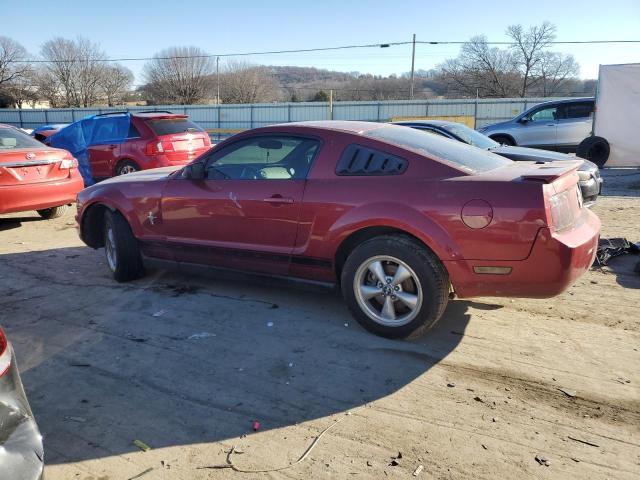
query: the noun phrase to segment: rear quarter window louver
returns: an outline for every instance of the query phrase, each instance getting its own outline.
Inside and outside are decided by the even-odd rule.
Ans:
[[[367,176],[398,175],[404,173],[408,165],[406,160],[386,153],[381,151],[358,145],[350,145],[343,152],[337,165],[336,170],[336,175],[353,176]]]

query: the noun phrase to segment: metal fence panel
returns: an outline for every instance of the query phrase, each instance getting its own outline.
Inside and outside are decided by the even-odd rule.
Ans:
[[[133,112],[147,110],[165,110],[189,115],[192,120],[217,135],[218,139],[243,129],[295,121],[324,120],[332,118],[329,102],[301,102],[293,103],[219,105],[183,105],[88,108],[43,109],[0,109],[0,123],[10,124],[24,128],[35,128],[44,124],[59,123],[70,123],[88,115],[125,110]],[[389,101],[333,102],[333,119],[342,120],[387,121],[394,117],[459,116],[470,116],[475,118],[476,128],[512,118],[524,110],[541,102],[552,100],[551,98],[529,98],[521,99],[439,99],[404,101]]]

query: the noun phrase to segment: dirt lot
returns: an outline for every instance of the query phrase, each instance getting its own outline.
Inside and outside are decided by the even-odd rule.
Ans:
[[[562,296],[548,300],[481,299],[451,302],[438,327],[427,337],[411,342],[385,340],[366,333],[351,319],[337,294],[282,282],[226,274],[203,278],[158,271],[144,279],[127,285],[116,284],[107,273],[102,251],[92,251],[78,241],[71,211],[64,218],[46,222],[29,215],[6,216],[0,222],[0,320],[14,344],[30,401],[45,438],[46,480],[125,480],[146,471],[140,479],[281,478],[409,478],[419,465],[425,466],[418,479],[521,478],[638,479],[640,470],[640,276],[632,271],[639,258],[629,256],[612,261],[610,268],[591,270]],[[603,237],[621,236],[640,241],[640,174],[635,170],[608,171],[605,195],[594,209],[603,220]],[[290,469],[268,474],[242,474],[231,471],[198,468],[225,463],[225,452],[234,445],[244,453],[232,457],[243,468],[264,469],[285,465],[297,459],[322,430],[341,418],[341,422],[324,435],[306,460]],[[137,438],[153,448],[145,453],[131,443]],[[549,459],[549,467],[536,463],[536,455]],[[252,432],[253,420],[261,421],[261,430]]]

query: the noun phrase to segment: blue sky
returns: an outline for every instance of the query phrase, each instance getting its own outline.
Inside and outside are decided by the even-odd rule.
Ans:
[[[640,39],[640,0],[520,1],[485,0],[481,1],[376,0],[307,2],[283,0],[259,1],[131,1],[114,0],[102,2],[60,0],[56,2],[0,0],[2,7],[2,27],[0,34],[13,38],[25,46],[33,55],[37,55],[42,43],[56,35],[71,38],[81,35],[98,42],[110,57],[146,57],[173,45],[195,45],[213,54],[389,42],[410,40],[413,33],[425,41],[464,40],[481,33],[495,41],[505,40],[504,31],[509,24],[533,25],[548,20],[557,25],[559,40],[618,39]],[[262,64],[312,66],[343,71],[357,71],[378,74],[402,73],[410,70],[410,46],[396,46],[385,49],[363,49],[335,52],[244,57],[246,61]],[[640,44],[613,45],[561,45],[553,49],[575,55],[581,66],[581,78],[596,78],[598,64],[640,62]],[[451,45],[418,45],[416,56],[416,69],[430,69],[448,57],[456,56],[459,47]],[[144,62],[126,62],[136,75],[136,84],[142,81],[140,74]]]

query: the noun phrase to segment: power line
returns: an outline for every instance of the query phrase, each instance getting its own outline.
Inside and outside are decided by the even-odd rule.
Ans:
[[[10,60],[6,63],[69,63],[85,61],[104,62],[124,62],[158,60],[186,59],[247,56],[269,55],[331,51],[342,50],[368,48],[387,48],[393,46],[408,45],[414,43],[411,41],[403,41],[401,42],[379,43],[372,44],[352,45],[300,49],[264,51],[232,53],[174,56],[134,57],[110,58],[82,59],[72,59],[50,60],[37,59],[31,60]],[[587,44],[635,44],[640,43],[640,40],[578,40],[574,41],[557,41],[547,42],[548,45]],[[420,41],[416,40],[416,44],[433,45],[460,45],[468,43],[468,41]],[[516,45],[516,43],[507,41],[493,42],[483,42],[489,45]]]

